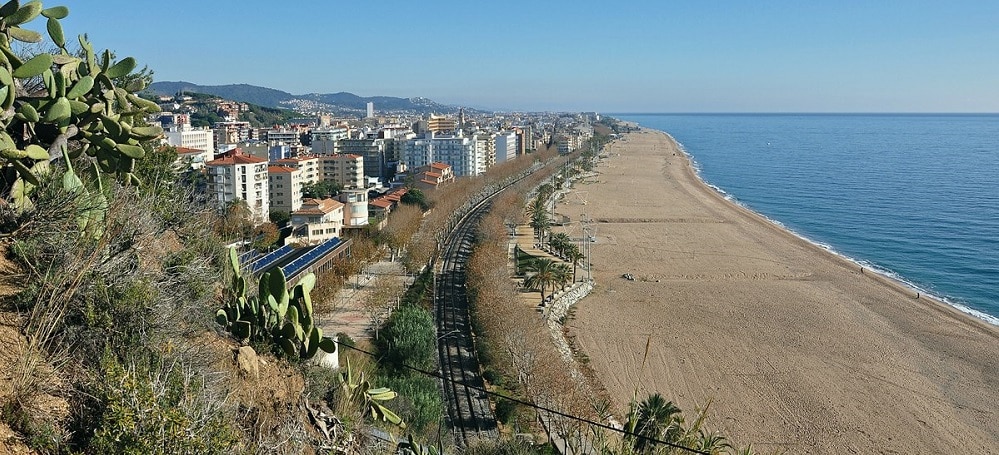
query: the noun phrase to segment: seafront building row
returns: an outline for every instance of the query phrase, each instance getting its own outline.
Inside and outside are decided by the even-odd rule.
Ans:
[[[236,120],[238,105],[222,104],[218,112],[226,117],[209,128],[191,126],[191,115],[178,108],[176,112],[163,112],[153,118],[165,128],[164,143],[177,147],[179,167],[205,175],[204,196],[222,211],[239,202],[244,203],[254,223],[268,222],[273,212],[282,212],[290,216],[292,233],[286,242],[315,244],[340,235],[344,229],[363,227],[373,218],[383,220],[398,202],[403,187],[431,191],[456,179],[483,175],[492,166],[522,157],[541,146],[554,145],[564,154],[572,151],[593,134],[591,122],[599,118],[594,114],[558,115],[548,114],[467,118],[462,110],[454,117],[443,115],[423,115],[408,123],[399,118],[371,123],[371,118],[335,120],[323,115],[269,128],[251,128],[249,122]],[[319,199],[304,198],[306,187],[325,182],[340,190],[336,194]]]

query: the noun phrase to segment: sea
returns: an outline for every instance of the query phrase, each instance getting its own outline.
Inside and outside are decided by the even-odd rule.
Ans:
[[[668,133],[678,141],[693,160],[702,179],[731,200],[766,217],[798,235],[833,252],[893,278],[983,320],[999,326],[999,115],[915,114],[609,114],[616,118]]]

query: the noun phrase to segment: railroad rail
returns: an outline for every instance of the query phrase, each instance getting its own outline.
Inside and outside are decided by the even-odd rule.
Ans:
[[[465,446],[473,440],[499,437],[496,422],[491,409],[488,396],[479,390],[484,390],[484,382],[481,376],[471,327],[466,286],[466,267],[474,242],[475,228],[488,209],[488,203],[473,208],[458,224],[445,241],[441,257],[440,271],[435,275],[435,300],[438,335],[438,347],[441,372],[445,380],[442,382],[448,411],[448,421],[453,429],[456,443],[460,446]]]

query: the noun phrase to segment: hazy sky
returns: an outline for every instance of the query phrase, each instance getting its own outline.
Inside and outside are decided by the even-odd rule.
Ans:
[[[87,32],[96,48],[110,48],[122,56],[131,55],[154,70],[156,80],[211,84],[248,83],[302,94],[346,91],[365,96],[427,97],[445,103],[506,110],[594,110],[604,112],[999,112],[999,1],[759,1],[529,1],[509,0],[479,1],[191,0],[69,0],[44,4],[69,6],[71,13],[63,22],[68,37]],[[36,28],[44,32],[44,21],[35,21]]]

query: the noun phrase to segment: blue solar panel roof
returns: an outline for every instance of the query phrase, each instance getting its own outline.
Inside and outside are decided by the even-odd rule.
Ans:
[[[342,242],[339,238],[333,238],[315,247],[286,266],[282,268],[288,278],[293,277],[335,248]]]
[[[264,256],[256,261],[254,261],[250,268],[251,273],[256,273],[269,267],[285,256],[292,253],[294,249],[291,245],[286,245]]]

